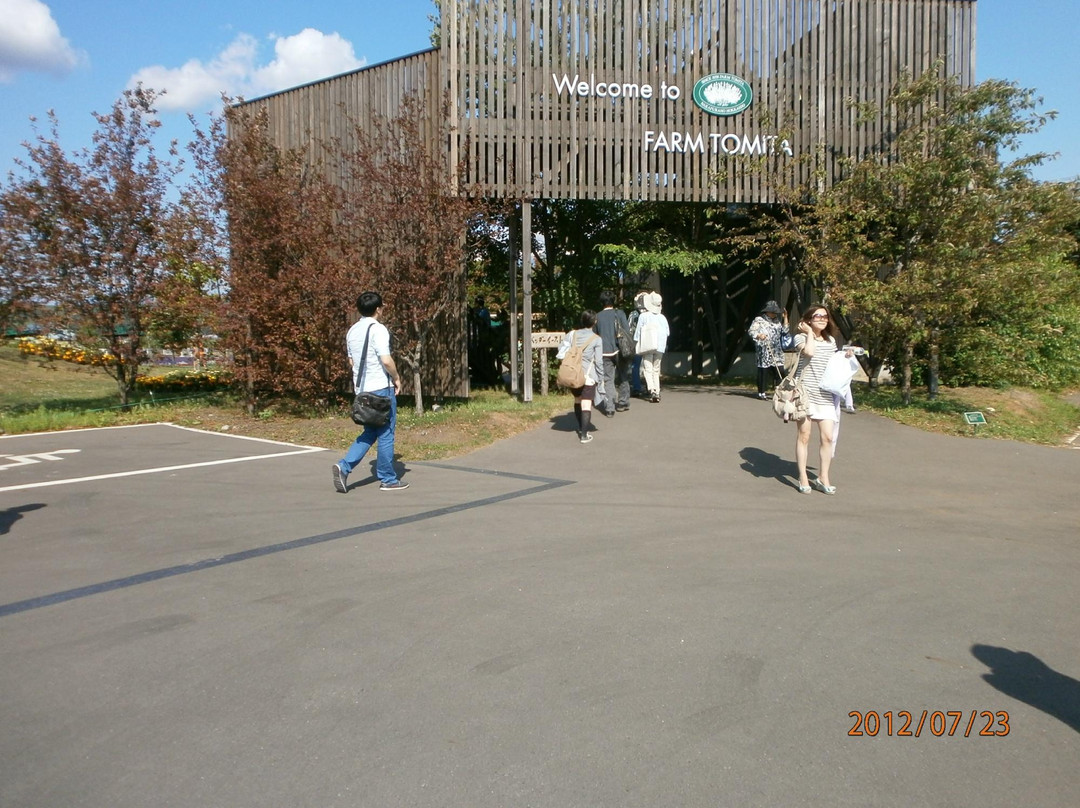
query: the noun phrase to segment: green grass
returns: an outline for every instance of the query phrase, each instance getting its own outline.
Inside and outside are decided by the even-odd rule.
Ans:
[[[1069,391],[1052,391],[1021,388],[943,388],[936,399],[930,401],[924,388],[913,388],[911,404],[905,405],[902,401],[900,388],[886,384],[872,390],[867,383],[857,383],[852,387],[857,410],[872,412],[925,431],[969,437],[1003,439],[1049,445],[1061,445],[1080,428],[1080,406],[1069,402]],[[715,386],[748,390],[756,389],[756,380],[747,377],[718,379],[710,377],[701,380],[685,379],[664,379],[664,385],[670,388],[681,386]],[[963,419],[963,412],[982,411],[988,422],[974,429]]]
[[[23,358],[13,344],[0,345],[0,431],[10,434],[161,421],[334,449],[344,449],[357,434],[344,406],[333,412],[317,412],[282,401],[252,416],[229,394],[162,395],[124,412],[119,409],[115,382],[102,371],[62,362],[49,363]],[[863,383],[853,390],[857,407],[924,430],[948,434],[1060,445],[1080,428],[1080,409],[1059,393],[1015,388],[1003,390],[981,388],[943,389],[936,400],[928,400],[924,390],[914,390],[912,404],[904,406],[898,389],[887,385],[873,391]],[[556,392],[525,404],[501,390],[479,390],[468,400],[448,400],[418,416],[414,413],[410,396],[399,396],[397,450],[403,457],[418,460],[456,456],[515,434],[569,411],[573,404],[568,394]],[[664,380],[668,387],[702,385],[753,389],[752,379]],[[989,422],[975,430],[963,421],[963,412],[981,410]]]
[[[116,383],[100,369],[81,366],[66,362],[52,362],[21,356],[13,345],[7,344],[0,348],[0,412],[7,413],[34,411],[38,409],[76,411],[115,404],[117,400]]]
[[[146,396],[128,411],[120,410],[115,382],[100,369],[91,369],[61,361],[52,363],[23,358],[13,344],[0,345],[0,432],[14,434],[165,421],[188,426],[342,450],[355,439],[357,432],[344,405],[334,412],[321,412],[286,401],[265,405],[261,411],[250,416],[240,402],[227,393],[213,393]],[[427,412],[416,416],[411,396],[399,396],[396,449],[404,457],[417,460],[452,457],[517,433],[573,408],[569,395],[534,396],[534,401],[525,404],[501,390],[479,390],[469,399],[440,402],[437,411],[426,401]]]
[[[1031,443],[1058,445],[1080,428],[1080,406],[1070,403],[1061,393],[1023,388],[943,388],[936,399],[930,401],[924,389],[913,389],[911,402],[908,406],[902,402],[900,390],[893,386],[884,386],[872,391],[865,385],[856,389],[854,394],[859,408],[878,413],[902,423],[928,431],[985,438],[1008,439]],[[987,424],[973,427],[964,420],[963,413],[981,411],[987,420]]]
[[[121,423],[135,423],[162,419],[160,408],[164,405],[196,398],[205,402],[215,397],[205,394],[193,397],[176,394],[142,394],[133,399],[131,411],[120,412],[118,388],[115,381],[103,369],[61,361],[52,361],[22,355],[14,343],[0,344],[0,430],[9,434],[114,425]]]

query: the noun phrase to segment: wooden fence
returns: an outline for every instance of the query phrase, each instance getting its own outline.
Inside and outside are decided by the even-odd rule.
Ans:
[[[904,70],[918,76],[942,60],[945,72],[971,84],[974,74],[975,1],[965,0],[443,0],[442,28],[443,68],[454,102],[451,164],[462,156],[467,166],[466,191],[482,197],[643,199],[679,201],[774,202],[773,177],[787,167],[803,183],[823,169],[826,184],[836,175],[838,159],[863,153],[889,136],[886,116],[860,124],[851,103],[883,103]],[[754,97],[744,112],[713,115],[694,100],[700,81],[719,74],[732,77],[724,92],[744,83]]]

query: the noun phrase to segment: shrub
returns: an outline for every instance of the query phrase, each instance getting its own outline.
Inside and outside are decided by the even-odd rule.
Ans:
[[[953,386],[992,386],[1017,385],[1038,388],[1060,388],[1080,383],[1080,303],[1066,299],[1049,303],[1037,314],[1031,313],[1026,317],[1005,317],[954,332],[943,346],[941,374],[943,383]]]

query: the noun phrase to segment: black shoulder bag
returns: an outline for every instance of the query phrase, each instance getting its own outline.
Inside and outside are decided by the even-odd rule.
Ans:
[[[631,333],[628,333],[628,329],[623,327],[616,314],[615,323],[617,347],[620,357],[627,359],[634,357],[636,353],[636,345]]]
[[[377,395],[370,392],[357,392],[352,405],[351,414],[352,419],[356,424],[373,428],[381,428],[389,422],[392,403],[389,397]],[[355,383],[356,390],[361,390],[363,377],[366,367],[370,331],[373,326],[369,325],[365,338],[360,361],[360,371]]]

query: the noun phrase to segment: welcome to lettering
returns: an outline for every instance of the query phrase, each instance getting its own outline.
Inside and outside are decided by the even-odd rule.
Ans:
[[[646,151],[656,152],[661,151],[681,153],[706,153],[749,156],[781,153],[793,157],[793,150],[788,140],[775,135],[757,135],[753,137],[744,134],[691,132],[660,132],[648,130],[644,134],[643,145]],[[679,87],[662,83],[657,91],[650,83],[618,82],[597,82],[594,74],[585,82],[578,73],[572,77],[565,73],[561,76],[553,73],[552,77],[558,96],[637,99],[648,100],[656,97],[669,100],[676,100],[682,95]]]
[[[650,83],[614,82],[597,82],[594,74],[590,76],[588,81],[583,81],[578,73],[572,78],[567,74],[563,74],[561,78],[556,74],[551,74],[558,95],[568,94],[572,96],[641,99],[648,100],[655,96],[663,99],[676,100],[681,96],[681,90],[678,86],[661,83],[658,94]]]

